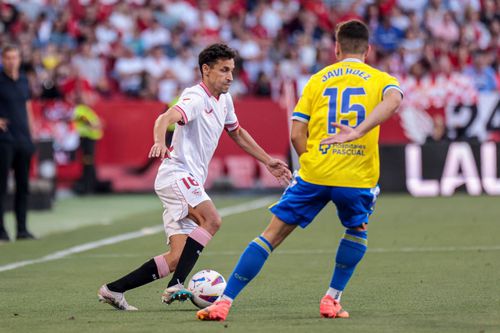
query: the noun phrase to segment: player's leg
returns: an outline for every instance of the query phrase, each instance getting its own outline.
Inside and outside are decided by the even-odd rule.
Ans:
[[[187,293],[183,285],[184,282],[194,266],[201,252],[219,228],[221,223],[221,219],[213,203],[210,198],[206,193],[202,185],[189,173],[182,171],[170,171],[166,169],[160,169],[155,185],[156,192],[165,207],[164,222],[168,234],[173,234],[167,230],[178,223],[186,226],[181,226],[182,231],[174,233],[182,233],[188,235],[180,257],[177,263],[175,272],[164,293],[163,301],[168,304],[177,299],[184,299]],[[166,222],[167,217],[172,221]],[[187,220],[190,223],[182,223]]]
[[[99,289],[98,294],[100,300],[110,304],[117,308],[125,310],[135,310],[135,307],[130,307],[126,302],[124,296],[125,292],[164,277],[175,270],[177,264],[187,239],[187,235],[193,231],[197,226],[193,221],[185,217],[188,213],[187,204],[178,188],[177,180],[180,176],[175,173],[163,175],[162,180],[166,181],[159,186],[158,178],[155,187],[157,193],[165,208],[163,215],[163,222],[168,239],[170,243],[170,252],[155,256],[138,268],[117,280],[103,286]]]
[[[99,300],[109,304],[120,310],[136,310],[138,309],[128,304],[124,295],[125,292],[131,290],[167,276],[170,272],[174,271],[179,257],[188,235],[178,234],[169,237],[170,245],[170,250],[164,254],[158,255],[146,262],[136,269],[115,281],[104,285],[99,289],[98,294]]]
[[[346,318],[350,315],[340,306],[340,300],[343,292],[354,272],[356,267],[363,257],[367,250],[367,229],[368,217],[373,211],[375,202],[379,192],[378,187],[370,189],[334,188],[332,191],[332,199],[335,203],[337,207],[339,217],[346,230],[340,241],[337,251],[333,276],[331,280],[330,286],[320,304],[320,312],[321,316],[329,318]]]
[[[235,268],[228,281],[228,283],[221,300],[197,313],[197,317],[202,320],[225,320],[232,302],[242,290],[259,272],[263,266],[271,252],[299,225],[304,228],[309,224],[330,199],[329,194],[328,187],[311,184],[303,181],[297,177],[287,189],[278,203],[271,207],[271,211],[274,215],[269,225],[263,233],[249,244],[241,256]]]
[[[270,223],[263,233],[249,244],[241,256],[229,280],[222,298],[232,301],[236,298],[241,291],[259,272],[265,263],[271,252],[279,246],[284,240],[298,225],[287,224],[277,217],[273,216]]]
[[[172,273],[176,271],[182,253],[189,235],[199,227],[194,221],[196,220],[192,214],[188,214],[188,216],[179,221],[174,221],[165,225],[167,235],[174,235],[169,237],[171,244],[171,251],[166,255],[166,259]],[[166,288],[162,294],[161,301],[166,304],[170,304],[174,301],[184,301],[191,298],[192,294],[181,285],[176,285]],[[182,237],[182,240],[178,246],[171,241],[178,237]]]
[[[29,196],[29,171],[30,163],[34,148],[26,145],[20,145],[14,149],[14,155],[12,165],[14,172],[16,187],[14,202],[14,209],[17,225],[17,239],[34,239],[35,237],[28,231],[27,226],[28,194]]]
[[[196,316],[201,320],[225,320],[228,314],[232,302],[247,285],[251,281],[257,276],[269,256],[274,249],[281,244],[286,237],[298,226],[287,224],[274,215],[269,225],[262,234],[251,242],[249,244],[242,254],[228,281],[226,288],[220,301],[218,301],[213,305],[199,311]]]
[[[222,222],[220,216],[211,200],[206,200],[193,207],[188,208],[190,215],[194,217],[198,223],[198,227],[193,230],[188,236],[174,274],[173,275],[167,289],[176,286],[180,288],[184,283],[197,261],[201,253],[213,236],[218,230]]]
[[[9,172],[11,167],[13,154],[13,148],[11,143],[4,142],[0,141],[0,198],[0,243],[5,241],[9,241],[8,235],[4,227],[4,210],[5,198],[7,194],[7,188]]]
[[[115,292],[123,293],[151,282],[165,277],[175,270],[178,259],[186,241],[187,235],[178,234],[169,237],[170,243],[170,250],[166,253],[155,256],[133,271],[117,280],[107,284],[108,289]]]

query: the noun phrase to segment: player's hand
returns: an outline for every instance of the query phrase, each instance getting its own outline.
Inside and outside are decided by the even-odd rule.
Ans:
[[[149,153],[148,157],[151,158],[158,158],[158,157],[163,160],[166,156],[166,158],[170,158],[170,152],[168,148],[165,144],[159,143],[155,143],[152,147]]]
[[[323,139],[320,143],[321,144],[332,144],[348,142],[353,141],[357,139],[362,136],[356,130],[356,129],[349,126],[338,123],[331,123],[332,125],[333,126],[340,130],[337,134],[332,135],[327,138]]]
[[[292,175],[286,163],[278,159],[271,159],[266,165],[266,167],[271,173],[274,177],[276,177],[280,184],[288,185],[289,184],[292,177]]]
[[[8,120],[4,118],[0,118],[0,131],[4,131],[3,132],[7,131],[7,128]]]

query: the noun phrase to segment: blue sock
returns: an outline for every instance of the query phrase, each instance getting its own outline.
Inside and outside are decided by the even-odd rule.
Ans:
[[[336,263],[333,276],[330,285],[330,287],[339,291],[343,291],[354,271],[356,266],[362,259],[367,249],[367,231],[358,231],[350,229],[347,229],[339,245],[336,256]]]
[[[234,300],[241,291],[259,272],[273,249],[270,243],[263,237],[259,236],[250,243],[242,254],[235,268],[230,277],[223,295]]]

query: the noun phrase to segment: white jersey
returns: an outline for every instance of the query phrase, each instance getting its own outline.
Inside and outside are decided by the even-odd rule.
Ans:
[[[182,114],[183,118],[175,130],[172,141],[171,159],[165,159],[161,165],[159,171],[173,170],[186,171],[190,173],[199,181],[203,184],[207,178],[208,166],[218,144],[221,135],[224,129],[230,132],[238,129],[239,125],[235,112],[231,95],[229,93],[221,94],[218,99],[212,95],[204,83],[202,83],[184,90],[177,103],[173,108]]]

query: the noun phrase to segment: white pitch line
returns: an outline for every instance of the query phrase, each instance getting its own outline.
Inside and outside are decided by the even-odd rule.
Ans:
[[[493,245],[491,246],[460,246],[438,247],[422,247],[420,248],[416,247],[394,248],[378,248],[368,249],[368,253],[411,253],[434,252],[479,252],[500,251],[500,245]],[[328,250],[323,249],[279,250],[279,249],[273,254],[278,255],[299,255],[322,254],[336,254],[336,249]],[[103,258],[138,257],[144,257],[146,254],[126,253],[111,253],[107,254],[100,254],[80,256],[71,258],[80,258],[84,259],[89,258]],[[241,251],[208,251],[203,253],[204,256],[230,256],[239,255],[243,252]]]
[[[144,228],[137,231],[126,233],[92,242],[82,244],[49,254],[38,259],[26,260],[0,266],[0,272],[12,270],[30,265],[37,264],[60,259],[71,255],[91,250],[105,246],[154,234],[162,232],[164,230],[163,226],[156,226],[154,227]],[[265,197],[263,198],[245,203],[219,209],[219,213],[221,217],[225,217],[239,213],[246,212],[266,206],[270,204],[275,197]]]

